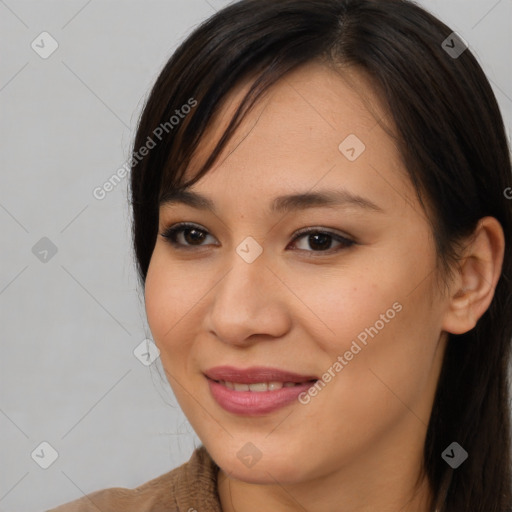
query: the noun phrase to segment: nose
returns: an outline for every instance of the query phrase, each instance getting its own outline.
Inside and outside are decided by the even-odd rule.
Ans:
[[[240,346],[249,345],[259,341],[283,337],[290,328],[291,321],[289,311],[286,305],[286,294],[290,293],[275,275],[276,271],[268,268],[266,259],[263,254],[250,264],[245,261],[235,253],[232,259],[232,264],[230,269],[213,290],[213,299],[205,319],[207,329],[220,340],[231,345]]]

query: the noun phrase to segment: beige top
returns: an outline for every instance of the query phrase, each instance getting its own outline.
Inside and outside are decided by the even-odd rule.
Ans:
[[[218,467],[210,457],[205,448],[202,446],[193,452],[192,456],[188,462],[134,489],[118,488],[110,488],[94,492],[76,500],[52,509],[46,512],[222,512],[217,489],[217,477]]]

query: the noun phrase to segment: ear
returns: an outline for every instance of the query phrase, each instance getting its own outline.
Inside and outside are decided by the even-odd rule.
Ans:
[[[480,219],[474,232],[469,238],[470,242],[466,248],[456,276],[450,288],[449,304],[443,319],[442,329],[453,334],[462,334],[472,329],[491,304],[498,281],[501,274],[504,255],[505,242],[502,226],[495,217],[485,217]]]

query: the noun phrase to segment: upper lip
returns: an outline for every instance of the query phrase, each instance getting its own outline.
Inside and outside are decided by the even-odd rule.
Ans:
[[[245,384],[250,384],[266,382],[290,382],[299,383],[317,380],[317,377],[310,375],[303,375],[271,367],[262,367],[238,368],[230,366],[218,366],[210,369],[204,372],[207,377],[216,381],[224,381]]]

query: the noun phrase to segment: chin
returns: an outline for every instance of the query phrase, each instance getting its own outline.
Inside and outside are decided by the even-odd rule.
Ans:
[[[241,450],[237,445],[236,449],[229,446],[211,446],[205,445],[212,458],[216,463],[230,478],[253,484],[274,484],[278,482],[282,484],[290,484],[299,482],[306,479],[305,473],[306,469],[299,459],[297,452],[293,454],[287,450],[280,449],[264,448],[260,451],[253,445],[246,442]]]

